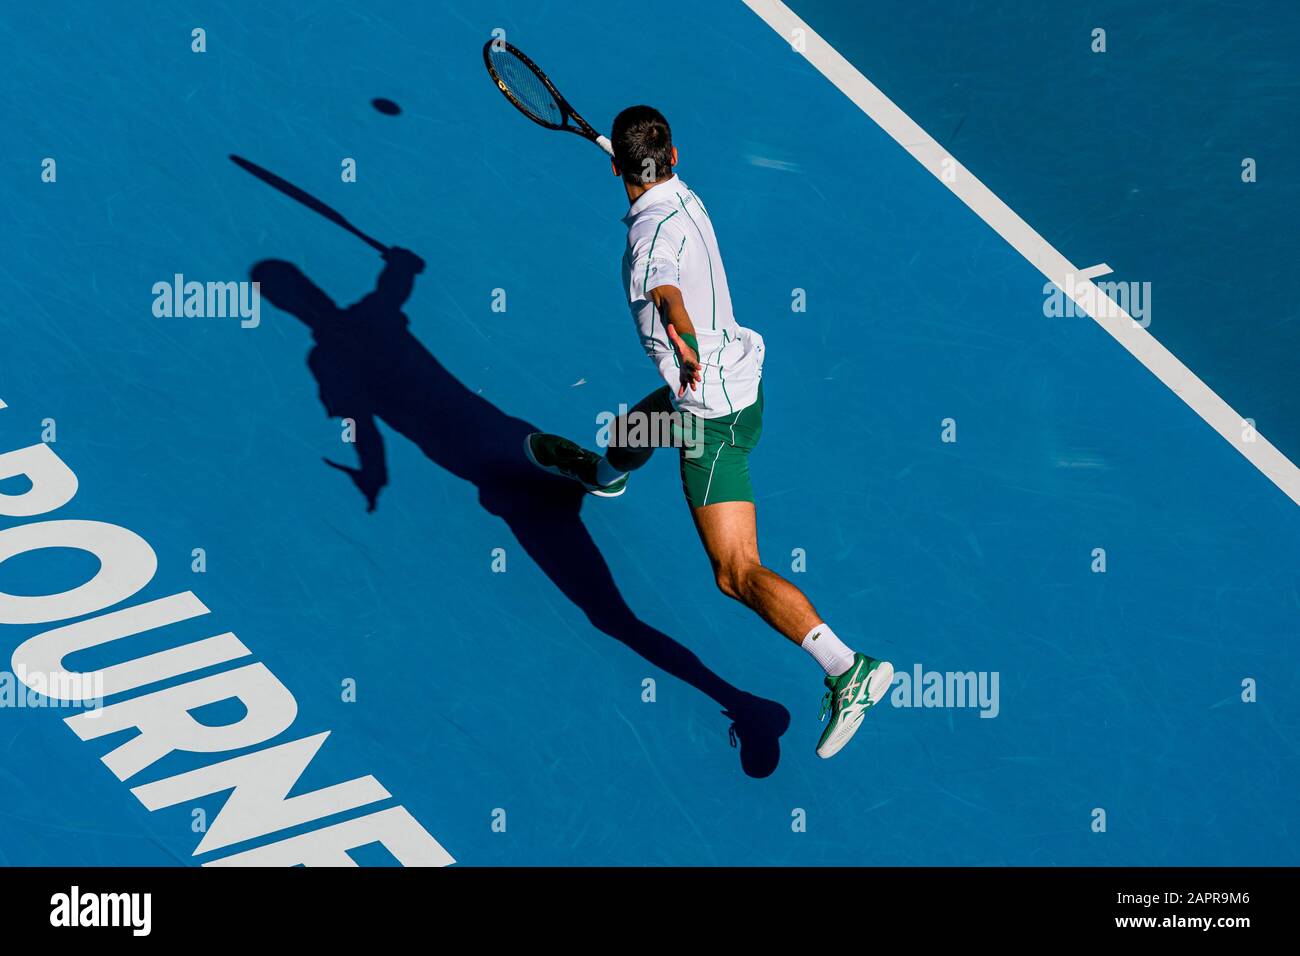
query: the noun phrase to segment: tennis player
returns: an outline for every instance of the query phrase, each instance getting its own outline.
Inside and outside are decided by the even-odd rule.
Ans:
[[[607,453],[603,457],[559,436],[534,432],[526,441],[527,456],[542,469],[581,482],[592,495],[612,498],[625,492],[631,472],[648,462],[665,419],[679,451],[683,489],[720,590],[755,611],[776,630],[809,653],[826,672],[822,717],[830,716],[815,751],[824,759],[837,753],[855,733],[867,710],[883,697],[893,680],[893,665],[854,651],[826,624],[799,588],[761,564],[757,542],[755,501],[747,462],[762,432],[764,343],[761,335],[736,323],[725,273],[710,219],[701,201],[673,171],[678,159],[667,120],[651,106],[633,106],[620,113],[612,125],[613,173],[620,176],[629,202],[623,282],[641,344],[666,384],[646,396],[614,425]]]

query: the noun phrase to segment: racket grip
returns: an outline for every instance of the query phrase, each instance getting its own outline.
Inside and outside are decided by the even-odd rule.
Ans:
[[[609,156],[613,157],[613,149],[611,141],[605,135],[597,135],[596,144],[602,148]]]

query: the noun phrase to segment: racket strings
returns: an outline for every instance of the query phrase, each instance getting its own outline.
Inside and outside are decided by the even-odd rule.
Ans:
[[[491,63],[501,80],[516,99],[534,118],[546,123],[561,125],[563,121],[563,113],[554,96],[534,71],[509,51],[493,49],[490,53]]]

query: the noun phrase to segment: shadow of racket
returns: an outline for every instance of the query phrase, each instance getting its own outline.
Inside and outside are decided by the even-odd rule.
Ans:
[[[230,154],[229,158],[237,165],[274,188],[345,229],[382,253],[388,251],[388,247],[360,230],[351,223],[339,212],[303,190],[266,169],[238,155]]]

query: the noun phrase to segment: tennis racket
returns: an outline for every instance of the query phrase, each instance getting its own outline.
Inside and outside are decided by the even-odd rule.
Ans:
[[[483,51],[484,62],[491,77],[505,97],[523,114],[540,125],[549,129],[575,133],[594,143],[612,157],[613,151],[610,140],[599,133],[577,113],[542,70],[528,57],[512,45],[502,40],[494,38],[485,44]]]

